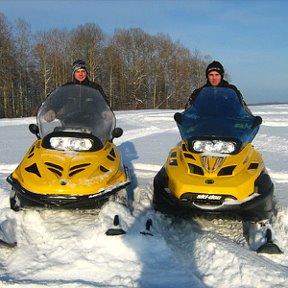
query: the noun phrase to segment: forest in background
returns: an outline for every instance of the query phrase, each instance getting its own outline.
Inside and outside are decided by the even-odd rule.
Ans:
[[[0,12],[0,118],[21,117],[33,116],[47,95],[58,86],[72,80],[71,66],[75,59],[84,59],[90,67],[90,79],[102,86],[109,99],[110,105],[113,110],[157,109],[179,109],[184,108],[185,103],[192,90],[199,87],[205,83],[205,70],[207,65],[211,60],[210,55],[203,55],[196,48],[193,52],[186,48],[178,41],[172,41],[168,34],[149,35],[140,28],[126,29],[115,29],[113,35],[106,35],[97,24],[89,23],[78,26],[74,29],[53,29],[32,34],[29,23],[20,18],[13,25],[9,22],[4,14]]]

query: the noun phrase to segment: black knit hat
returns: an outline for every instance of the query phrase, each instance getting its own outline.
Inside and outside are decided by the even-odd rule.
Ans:
[[[208,65],[206,69],[206,78],[208,78],[208,74],[213,71],[215,71],[219,73],[222,77],[223,79],[224,73],[224,69],[221,63],[217,61],[214,61]]]
[[[74,75],[75,71],[79,69],[85,69],[88,75],[89,75],[89,67],[85,61],[81,60],[77,60],[73,62],[72,67],[72,75]]]

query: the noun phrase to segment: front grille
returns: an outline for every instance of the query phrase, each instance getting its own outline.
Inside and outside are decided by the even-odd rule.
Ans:
[[[184,153],[184,157],[187,158],[195,160],[194,156],[192,154],[188,153]]]
[[[203,175],[204,175],[204,173],[203,169],[199,166],[189,163],[188,164],[190,174]]]
[[[63,174],[64,168],[61,166],[57,164],[49,162],[45,162],[45,166],[46,165],[48,170],[55,174],[56,176],[61,177]],[[86,167],[91,165],[91,163],[83,163],[81,164],[80,164],[73,166],[69,169],[69,177],[73,177],[72,176],[81,172],[87,169],[86,168]]]
[[[62,166],[49,162],[45,162],[45,165],[49,168],[46,168],[57,176],[61,177],[64,169]]]
[[[233,172],[236,167],[236,165],[231,165],[233,166],[228,166],[223,168],[219,171],[217,175],[220,176],[227,176],[232,175]]]
[[[257,169],[259,165],[259,163],[251,163],[248,168],[248,170],[252,170],[250,169],[254,170],[252,169]]]

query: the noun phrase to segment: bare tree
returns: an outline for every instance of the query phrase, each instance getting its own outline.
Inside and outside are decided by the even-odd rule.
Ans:
[[[71,62],[77,59],[82,59],[86,61],[89,65],[90,69],[90,77],[92,81],[100,82],[101,84],[102,80],[103,55],[103,51],[105,43],[104,40],[105,38],[101,28],[97,25],[93,24],[84,24],[86,25],[81,25],[76,29],[72,31],[71,36],[70,46],[71,50]]]
[[[105,48],[104,53],[104,59],[105,59],[102,69],[103,67],[103,85],[107,88],[107,92],[106,92],[109,96],[109,103],[111,107],[120,107],[123,102],[121,99],[122,92],[121,94],[120,90],[121,91],[120,81],[121,62],[120,56],[115,46],[116,45],[110,44]]]
[[[192,90],[202,85],[205,81],[205,70],[211,56],[202,56],[199,50],[191,51],[183,46],[179,41],[175,42],[167,35],[160,33],[153,37],[139,28],[131,29],[116,29],[111,37],[107,37],[98,25],[89,23],[78,27],[70,31],[55,29],[31,35],[30,25],[21,19],[17,20],[15,38],[13,36],[12,30],[4,15],[0,13],[0,117],[12,117],[34,115],[38,106],[53,89],[71,80],[71,64],[77,59],[83,59],[90,65],[90,79],[100,84],[108,96],[110,105],[114,109],[169,108],[182,108]]]
[[[119,76],[121,98],[125,103],[125,105],[131,109],[143,108],[147,108],[149,104],[148,74],[150,69],[148,65],[151,65],[151,53],[153,53],[153,47],[151,44],[153,38],[140,29],[135,29],[123,30],[117,29],[114,34],[111,43],[114,47],[120,60],[118,69],[120,77]]]
[[[52,90],[66,82],[70,79],[70,73],[68,73],[68,69],[70,69],[70,65],[69,61],[70,57],[67,48],[69,45],[69,33],[65,30],[59,30],[55,29],[45,33],[37,33],[35,38],[36,42],[34,48],[34,56],[37,63],[39,76],[42,87],[42,91],[41,100],[43,100]]]
[[[13,109],[15,106],[16,92],[14,84],[16,80],[14,72],[16,68],[15,57],[15,44],[14,40],[12,36],[12,31],[10,26],[4,14],[0,13],[0,107],[0,117],[13,117]]]
[[[17,93],[18,97],[17,98],[16,105],[19,116],[27,116],[27,112],[31,107],[31,101],[29,101],[29,82],[30,84],[29,77],[29,62],[31,55],[31,36],[30,25],[25,21],[19,18],[16,24],[16,45],[17,49],[16,53],[17,69],[17,75],[18,79],[17,84]]]

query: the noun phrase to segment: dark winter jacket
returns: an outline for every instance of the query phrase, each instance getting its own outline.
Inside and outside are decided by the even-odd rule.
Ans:
[[[68,101],[66,97],[61,98],[63,99],[57,99],[57,101],[50,101],[49,109],[55,112],[58,116],[62,114],[68,113],[70,111],[77,109],[75,106],[76,105],[72,100]],[[106,102],[109,107],[109,104],[106,95],[102,87],[98,84],[89,80],[87,77],[85,80],[81,82],[75,79],[73,81],[69,82],[66,83],[61,86],[62,87],[75,84],[88,86],[99,91],[103,98]],[[55,89],[46,97],[46,98],[50,96],[55,90]]]
[[[251,113],[251,112],[244,100],[242,95],[240,91],[237,88],[237,87],[224,80],[223,79],[217,87],[224,87],[229,88],[234,90],[239,98],[239,99],[242,104],[244,108],[247,112]],[[187,109],[192,106],[192,105],[202,89],[202,88],[207,87],[212,87],[209,81],[207,81],[207,83],[201,87],[197,89],[194,90],[188,99],[188,100],[185,106],[185,109]]]
[[[63,86],[67,85],[76,84],[90,86],[90,87],[95,89],[99,91],[105,100],[108,105],[109,105],[109,103],[108,98],[103,89],[101,86],[101,85],[98,84],[89,80],[87,76],[85,80],[81,82],[75,79],[74,80],[63,85]]]

